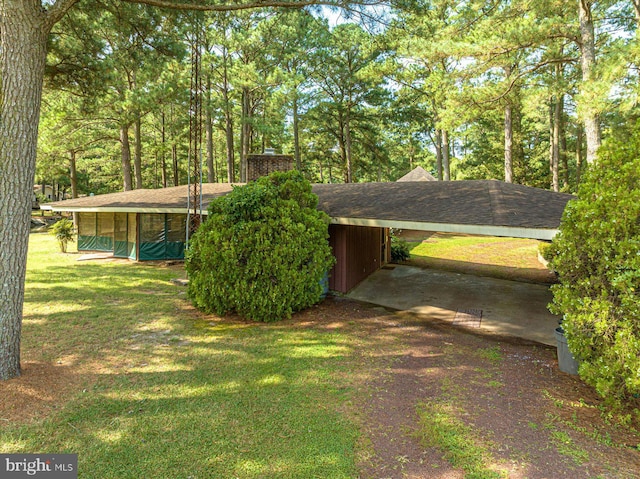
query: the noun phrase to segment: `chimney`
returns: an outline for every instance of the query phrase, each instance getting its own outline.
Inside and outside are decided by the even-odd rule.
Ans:
[[[253,154],[247,156],[247,181],[253,181],[262,176],[266,176],[271,173],[277,171],[283,172],[292,170],[294,167],[294,161],[293,156],[285,155],[275,154],[275,149],[271,148],[265,148],[263,154]]]

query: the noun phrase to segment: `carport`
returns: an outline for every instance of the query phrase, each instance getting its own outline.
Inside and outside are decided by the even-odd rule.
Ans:
[[[350,291],[389,261],[388,234],[389,229],[415,230],[550,240],[556,235],[566,203],[574,196],[566,194],[493,180],[470,181],[423,181],[388,183],[318,184],[312,189],[319,197],[318,208],[330,215],[332,223],[332,243],[338,262],[330,279],[330,288],[345,293]]]
[[[556,235],[566,203],[574,196],[496,181],[456,181],[451,182],[366,183],[351,185],[317,185],[313,189],[320,198],[319,207],[331,215],[333,224],[351,228],[389,228],[550,240]],[[548,286],[396,265],[390,265],[369,275],[349,289],[348,297],[419,315],[429,319],[476,330],[519,337],[550,345],[556,346],[554,332],[558,319],[548,311],[547,306],[552,297]],[[357,250],[359,245],[353,244],[350,249]]]

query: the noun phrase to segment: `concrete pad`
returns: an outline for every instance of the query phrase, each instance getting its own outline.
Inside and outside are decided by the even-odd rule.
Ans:
[[[453,323],[458,311],[465,313],[482,311],[479,329],[483,331],[514,336],[549,345],[556,346],[554,331],[558,324],[558,317],[549,313],[547,306],[553,298],[548,285],[526,283],[399,265],[392,265],[387,268],[379,270],[361,283],[346,296],[350,298],[404,311],[408,311],[425,317]],[[469,327],[473,328],[473,322],[469,322]],[[468,318],[469,314],[461,316]]]
[[[83,254],[76,259],[76,261],[84,261],[100,259],[109,259],[114,257],[112,252],[98,252],[94,253],[91,253]]]

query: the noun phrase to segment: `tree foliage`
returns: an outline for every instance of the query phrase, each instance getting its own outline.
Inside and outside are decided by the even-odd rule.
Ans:
[[[195,305],[202,310],[219,314],[234,312],[256,321],[272,321],[281,319],[318,302],[323,292],[323,279],[334,262],[328,242],[328,216],[317,209],[317,198],[311,191],[311,186],[299,172],[275,173],[243,186],[235,187],[231,193],[212,202],[209,208],[209,217],[195,234],[189,246],[186,267],[189,277],[188,293]]]
[[[553,312],[564,315],[563,325],[570,349],[581,362],[579,374],[603,396],[617,400],[640,394],[640,155],[640,130],[636,129],[634,135],[603,145],[598,162],[590,169],[581,186],[577,199],[568,203],[559,232],[546,254],[553,269],[559,274],[560,284],[553,286],[554,300],[551,306]]]

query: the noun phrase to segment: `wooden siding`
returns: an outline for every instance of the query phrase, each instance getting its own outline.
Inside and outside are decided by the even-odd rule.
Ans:
[[[336,259],[336,263],[329,276],[329,289],[343,293],[346,293],[388,261],[389,250],[388,245],[388,229],[384,228],[343,225],[337,225],[331,224],[329,228],[331,246]]]

